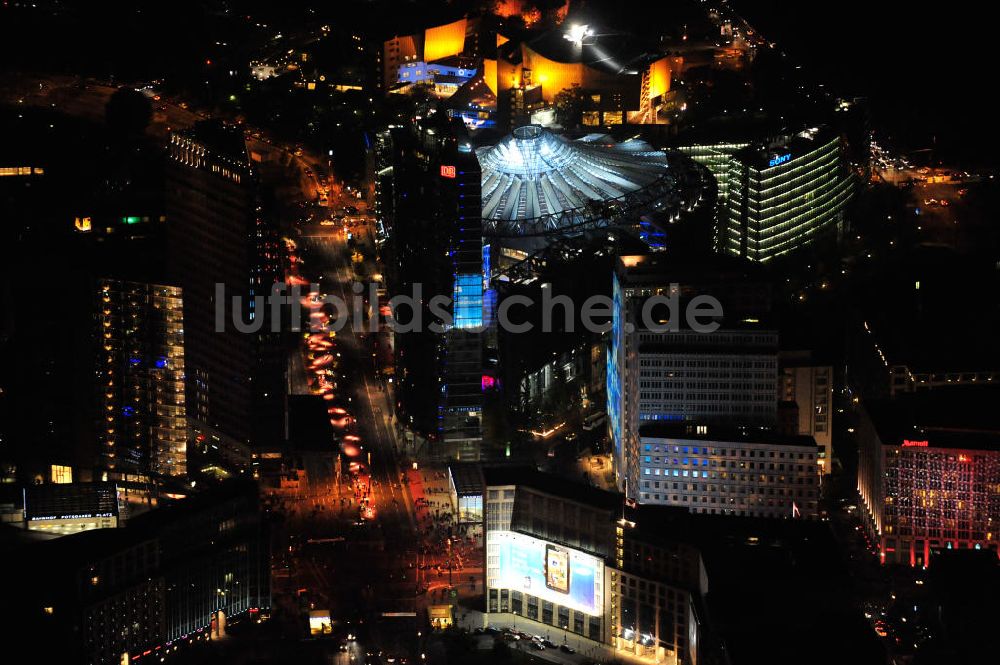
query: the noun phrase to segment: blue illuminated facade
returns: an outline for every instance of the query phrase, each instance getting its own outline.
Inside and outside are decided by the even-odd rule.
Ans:
[[[455,277],[453,294],[454,312],[454,327],[463,330],[482,328],[483,322],[483,279],[481,274],[457,274]]]
[[[407,62],[400,65],[397,79],[398,83],[434,83],[436,77],[442,76],[453,77],[465,82],[475,76],[477,70],[473,68],[450,66],[439,63],[428,64],[422,61]]]
[[[641,499],[643,451],[639,447],[649,427],[702,425],[765,428],[775,426],[777,414],[776,392],[778,336],[768,325],[769,292],[766,286],[753,280],[740,265],[720,259],[716,269],[701,259],[686,263],[676,257],[651,252],[645,255],[620,256],[614,276],[612,295],[612,325],[608,348],[606,388],[609,435],[613,446],[617,486],[631,498]],[[668,298],[673,294],[677,295],[681,312],[690,300],[700,294],[713,294],[723,309],[716,319],[719,327],[707,333],[683,325],[669,331],[648,326],[642,313],[653,297]],[[664,315],[649,311],[655,320]]]
[[[624,469],[623,444],[623,415],[622,382],[624,359],[624,301],[622,289],[617,274],[613,279],[613,294],[612,326],[607,353],[606,387],[607,399],[607,420],[616,468],[616,476]]]
[[[440,457],[473,461],[481,459],[483,394],[482,379],[482,341],[484,292],[481,208],[481,174],[477,158],[466,142],[459,140],[454,149],[443,151],[437,170],[444,224],[451,221],[448,255],[451,262],[452,326],[445,334],[442,358],[442,391],[439,412],[439,426],[444,444]]]

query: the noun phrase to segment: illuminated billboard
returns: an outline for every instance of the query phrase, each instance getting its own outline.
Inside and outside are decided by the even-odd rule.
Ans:
[[[329,610],[310,610],[309,617],[310,635],[330,634],[332,631],[332,623]]]
[[[499,565],[489,583],[492,587],[507,588],[530,594],[553,603],[592,615],[603,615],[602,583],[603,577],[603,562],[598,558],[571,548],[508,531],[489,531],[488,546],[491,557],[497,557]]]

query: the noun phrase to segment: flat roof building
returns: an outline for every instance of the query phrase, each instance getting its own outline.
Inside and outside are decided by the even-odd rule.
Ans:
[[[133,519],[125,528],[96,530],[15,548],[5,561],[20,573],[9,580],[5,606],[0,612],[4,625],[25,639],[42,646],[45,660],[107,664],[160,662],[169,645],[178,640],[213,639],[225,634],[225,624],[245,619],[254,620],[269,612],[271,600],[269,538],[260,511],[256,485],[241,478]]]
[[[1000,553],[1000,428],[995,407],[1000,401],[999,389],[991,388],[953,388],[947,391],[930,391],[898,396],[894,399],[863,403],[858,433],[859,441],[858,487],[864,524],[883,563],[898,563],[925,568],[936,549],[981,549]]]
[[[821,663],[884,663],[876,637],[847,592],[847,575],[827,523],[814,520],[774,520],[691,513],[683,508],[630,504],[624,497],[525,467],[484,467],[486,544],[486,619],[491,626],[512,628],[568,645],[597,660],[621,658],[643,663],[672,663],[726,662],[751,665],[762,662],[798,663],[829,630],[838,637],[813,659]]]
[[[640,502],[682,507],[694,513],[750,516],[755,517],[814,519],[818,517],[819,484],[818,471],[819,450],[812,436],[783,436],[773,429],[725,427],[679,423],[653,423],[640,428],[640,483],[636,495]]]
[[[770,288],[745,267],[720,256],[713,260],[682,259],[656,254],[620,257],[613,277],[612,324],[608,345],[607,379],[608,421],[618,484],[630,497],[639,497],[640,466],[639,429],[647,423],[665,422],[773,427],[776,419],[776,397],[778,334],[769,324]],[[704,321],[715,327],[711,332],[696,332],[685,314],[691,302],[712,297],[722,308]]]
[[[121,507],[118,496],[118,489],[114,483],[104,482],[85,482],[81,483],[54,483],[28,486],[24,490],[24,525],[28,530],[39,531],[55,535],[67,535],[89,530],[114,528],[119,525]]]

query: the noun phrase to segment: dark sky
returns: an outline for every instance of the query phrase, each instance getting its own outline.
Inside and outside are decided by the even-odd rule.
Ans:
[[[911,149],[930,146],[936,135],[939,158],[997,167],[998,133],[997,106],[1000,54],[997,19],[1000,12],[991,4],[966,0],[930,3],[892,0],[838,0],[834,2],[792,2],[788,0],[730,0],[749,21],[805,65],[814,67],[818,78],[835,85],[838,90],[863,94],[870,98],[877,130],[893,129],[891,139],[897,146]]]

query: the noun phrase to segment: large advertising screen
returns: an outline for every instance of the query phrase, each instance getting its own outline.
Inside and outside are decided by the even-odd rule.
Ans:
[[[592,615],[603,614],[602,588],[603,580],[603,563],[600,559],[577,550],[509,531],[490,531],[488,546],[491,555],[498,558],[498,578],[490,581],[491,586],[511,589],[534,595],[544,600]]]

